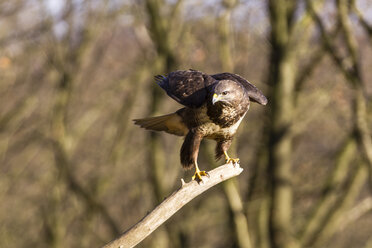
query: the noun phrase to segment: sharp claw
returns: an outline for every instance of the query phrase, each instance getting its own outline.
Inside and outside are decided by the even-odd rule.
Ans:
[[[235,164],[239,164],[240,163],[240,159],[239,158],[233,159],[234,158],[230,158],[226,159],[226,161],[227,165],[229,163],[233,163],[235,166]]]
[[[210,175],[205,171],[198,171],[192,176],[192,180],[198,180],[196,181],[201,182],[203,181],[202,177],[204,176],[208,176],[206,177],[210,178]]]

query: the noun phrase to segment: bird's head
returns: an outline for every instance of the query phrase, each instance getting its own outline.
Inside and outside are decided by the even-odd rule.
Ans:
[[[212,93],[212,103],[213,105],[219,102],[227,104],[230,104],[234,102],[238,102],[245,97],[245,91],[243,87],[239,84],[234,81],[230,80],[222,80],[215,84],[213,88]]]

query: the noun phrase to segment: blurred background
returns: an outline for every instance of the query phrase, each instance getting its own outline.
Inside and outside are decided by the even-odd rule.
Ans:
[[[240,74],[261,89],[270,101],[266,107],[254,103],[238,131],[231,153],[239,157],[244,171],[240,176],[217,186],[195,199],[142,242],[138,247],[242,247],[246,248],[297,247],[372,247],[372,141],[372,2],[368,0],[153,0],[12,0],[0,0],[0,247],[100,247],[134,224],[172,192],[180,187],[182,178],[189,182],[194,171],[183,172],[178,159],[182,138],[162,133],[155,134],[133,125],[131,119],[168,113],[181,108],[154,83],[153,76],[179,69],[197,69],[211,74],[226,71]],[[199,158],[200,169],[209,170],[224,163],[213,160],[214,142],[203,141]]]

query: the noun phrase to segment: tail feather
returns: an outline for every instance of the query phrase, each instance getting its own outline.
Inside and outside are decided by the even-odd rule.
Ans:
[[[181,117],[175,113],[170,114],[161,116],[151,117],[140,119],[135,119],[133,120],[135,124],[139,126],[148,130],[159,131],[165,131],[165,132],[181,136],[183,136],[187,134],[188,130],[186,126],[182,121]]]
[[[167,128],[165,124],[166,121],[168,116],[166,114],[165,116],[151,117],[140,119],[135,119],[133,120],[135,124],[140,126],[141,127],[149,130],[160,131],[165,131]]]

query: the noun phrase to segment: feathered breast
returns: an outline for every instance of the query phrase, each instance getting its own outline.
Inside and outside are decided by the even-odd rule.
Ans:
[[[247,103],[236,106],[227,105],[223,104],[208,105],[207,108],[207,114],[211,121],[220,126],[223,128],[229,127],[233,125],[239,121],[245,114],[248,110],[249,106],[249,102],[247,102]]]

